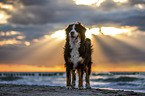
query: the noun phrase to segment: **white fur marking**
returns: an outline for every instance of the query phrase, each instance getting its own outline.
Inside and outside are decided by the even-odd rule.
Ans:
[[[74,23],[73,28],[69,33],[70,39],[71,37],[71,32],[74,32],[74,36],[77,37],[78,35],[77,31],[75,29],[75,25]]]
[[[75,23],[73,26],[73,30],[75,30]]]
[[[80,46],[80,42],[81,42],[80,38],[78,37],[76,41],[77,42],[70,42],[72,41],[69,42],[70,46],[71,50],[72,48],[71,55],[71,61],[73,64],[73,68],[75,71],[76,66],[77,68],[78,62],[80,62],[82,59],[83,58],[78,55],[80,55],[78,50]],[[75,23],[73,26],[73,29],[69,32],[73,31],[77,33],[78,34],[74,28],[75,28]]]

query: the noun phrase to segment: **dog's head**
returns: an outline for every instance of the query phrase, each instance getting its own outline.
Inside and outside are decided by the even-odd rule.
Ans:
[[[78,37],[79,39],[80,37],[81,41],[85,40],[85,34],[86,28],[80,23],[79,22],[72,24],[68,25],[66,29],[65,29],[67,37],[66,40],[68,40],[72,42],[73,42],[77,41]]]

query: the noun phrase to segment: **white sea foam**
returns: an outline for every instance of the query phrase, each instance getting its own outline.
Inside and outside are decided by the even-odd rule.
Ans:
[[[138,74],[132,73],[134,74],[130,74],[124,73],[126,74],[120,73],[122,74],[117,73],[113,73],[107,72],[109,73],[104,73],[92,72],[92,73],[90,77],[90,83],[93,89],[94,88],[102,88],[113,89],[129,90],[137,92],[144,92],[145,94],[144,88],[145,90],[145,76],[143,72]],[[20,72],[11,73],[1,72],[0,79],[0,84],[11,84],[28,85],[41,85],[58,86],[65,86],[66,84],[66,76],[65,72],[36,72],[18,73]],[[76,85],[79,85],[78,84],[78,78],[77,76]],[[84,87],[85,85],[85,74],[84,76]],[[16,75],[11,75],[14,74]],[[17,78],[18,77],[20,78]]]

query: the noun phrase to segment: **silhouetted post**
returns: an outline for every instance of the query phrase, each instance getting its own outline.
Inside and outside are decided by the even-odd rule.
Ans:
[[[100,35],[104,35],[102,32],[101,26],[100,28],[99,26],[99,31]]]

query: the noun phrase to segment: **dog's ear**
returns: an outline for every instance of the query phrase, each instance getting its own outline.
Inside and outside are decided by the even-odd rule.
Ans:
[[[82,33],[85,33],[86,31],[86,27],[85,29],[84,25],[79,22],[77,22],[80,27],[79,31],[80,29]]]
[[[68,35],[71,29],[72,25],[73,24],[69,25],[65,28],[66,35]]]
[[[65,29],[66,35],[67,36],[66,39],[68,39],[69,33],[70,32],[72,28],[72,24],[68,25]]]

